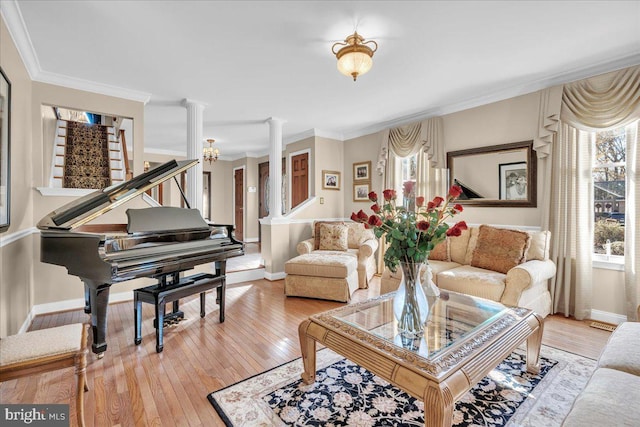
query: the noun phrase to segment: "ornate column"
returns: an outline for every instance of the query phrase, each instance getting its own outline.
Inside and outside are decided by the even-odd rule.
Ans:
[[[203,203],[203,182],[202,178],[203,172],[202,158],[203,148],[203,112],[206,104],[202,102],[190,99],[183,99],[182,105],[187,109],[187,159],[200,159],[199,163],[187,171],[186,182],[186,195],[191,207],[197,209],[202,213]]]
[[[269,125],[269,141],[270,145],[269,160],[269,176],[270,186],[269,209],[269,218],[282,218],[282,196],[281,192],[282,186],[282,128],[285,120],[272,117],[266,120]]]

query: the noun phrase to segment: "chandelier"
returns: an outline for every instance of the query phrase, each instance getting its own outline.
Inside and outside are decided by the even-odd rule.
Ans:
[[[337,66],[338,70],[343,74],[347,76],[352,76],[355,82],[357,77],[366,73],[372,68],[372,57],[378,46],[376,42],[371,40],[365,42],[363,37],[356,32],[354,34],[350,35],[345,39],[344,43],[340,42],[336,43],[332,46],[332,51],[336,56],[338,61]]]
[[[213,139],[209,139],[205,140],[209,143],[209,146],[203,148],[203,157],[204,161],[208,161],[211,165],[212,162],[218,161],[217,160],[219,156],[219,149],[217,148],[214,149],[212,145],[216,141]]]

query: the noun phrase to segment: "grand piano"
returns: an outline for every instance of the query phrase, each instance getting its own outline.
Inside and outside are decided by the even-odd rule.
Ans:
[[[165,283],[167,277],[176,277],[179,273],[201,264],[214,262],[223,273],[227,258],[244,254],[243,243],[234,239],[231,225],[208,224],[196,209],[168,207],[155,207],[127,210],[128,224],[87,224],[93,220],[169,179],[174,178],[196,164],[198,160],[177,161],[173,160],[120,184],[98,190],[59,208],[45,216],[37,225],[41,232],[41,261],[66,267],[70,275],[77,276],[83,281],[85,290],[85,312],[90,313],[93,333],[92,351],[100,357],[107,348],[106,338],[108,301],[111,285],[141,277],[157,278],[159,283]]]

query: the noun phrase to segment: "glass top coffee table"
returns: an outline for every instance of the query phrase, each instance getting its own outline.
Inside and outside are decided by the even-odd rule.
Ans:
[[[439,298],[429,298],[430,309],[424,336],[418,339],[405,339],[399,333],[393,311],[393,293],[312,316],[300,324],[299,333],[304,369],[302,380],[309,385],[315,381],[316,366],[315,355],[317,341],[397,386],[413,396],[424,401],[426,426],[451,426],[454,403],[502,361],[517,347],[526,340],[527,344],[526,359],[528,373],[539,373],[539,354],[543,329],[543,318],[526,308],[508,307],[492,301],[442,290]]]

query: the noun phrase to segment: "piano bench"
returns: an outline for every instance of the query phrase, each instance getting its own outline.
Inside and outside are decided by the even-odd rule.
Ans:
[[[220,323],[224,322],[226,279],[226,275],[217,275],[205,273],[201,273],[182,278],[176,283],[165,285],[157,284],[134,290],[135,345],[139,345],[142,340],[141,336],[142,314],[142,302],[154,304],[155,308],[155,315],[154,326],[156,330],[156,352],[161,353],[163,349],[163,329],[166,319],[184,318],[184,314],[179,309],[179,299],[198,293],[200,294],[200,317],[205,317],[205,301],[206,291],[216,288],[216,302],[219,306],[219,319]],[[173,302],[173,309],[171,313],[165,315],[165,307],[168,302]]]
[[[84,392],[88,391],[86,379],[88,324],[76,323],[56,327],[38,330],[10,336],[0,340],[0,382],[3,382],[28,376],[70,367],[75,367],[75,372],[77,376],[76,407],[77,425],[84,427]]]

